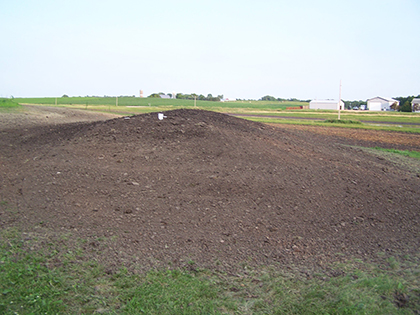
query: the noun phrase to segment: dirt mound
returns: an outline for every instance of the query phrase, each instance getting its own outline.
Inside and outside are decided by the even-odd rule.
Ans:
[[[419,242],[419,177],[384,160],[309,132],[281,129],[217,113],[198,110],[165,111],[166,119],[159,121],[156,113],[98,122],[36,127],[25,130],[3,130],[0,143],[4,149],[0,154],[2,172],[1,199],[14,207],[14,213],[3,209],[0,217],[2,228],[17,225],[26,231],[39,231],[72,235],[86,240],[86,254],[109,264],[147,267],[162,264],[182,265],[193,260],[198,266],[232,268],[242,261],[251,264],[291,263],[321,263],[352,256],[372,258],[379,252],[394,254],[416,253]]]

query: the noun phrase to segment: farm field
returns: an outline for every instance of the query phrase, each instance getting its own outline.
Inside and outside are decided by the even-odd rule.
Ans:
[[[246,119],[268,123],[319,125],[325,125],[324,120],[337,119],[337,111],[303,110],[293,110],[287,109],[300,106],[309,106],[304,102],[280,102],[258,101],[217,102],[171,99],[124,97],[118,98],[118,107],[116,97],[62,97],[60,98],[17,98],[13,101],[20,103],[74,108],[125,115],[171,110],[182,108],[191,108],[208,110],[236,115]],[[346,110],[341,112],[341,119],[364,122],[360,125],[350,124],[333,124],[329,123],[326,125],[346,128],[357,128],[379,130],[387,130],[416,133],[420,133],[420,113],[380,112]]]
[[[4,314],[40,312],[129,314],[138,312],[172,314],[251,314],[278,313],[415,314],[420,307],[419,260],[418,244],[420,240],[419,203],[420,164],[419,160],[371,150],[375,147],[420,151],[419,135],[411,133],[298,125],[264,124],[216,112],[191,108],[170,110],[161,122],[153,112],[140,115],[116,111],[106,113],[51,105],[47,106],[24,106],[13,111],[0,112],[0,166],[2,170],[0,200],[1,293],[0,309]],[[28,283],[45,280],[38,289]]]
[[[108,106],[139,107],[138,110],[147,110],[142,108],[146,107],[163,109],[162,108],[172,109],[177,108],[191,108],[195,106],[201,109],[217,109],[230,108],[235,109],[239,108],[258,109],[269,109],[273,110],[278,109],[285,109],[288,107],[294,107],[302,105],[308,105],[308,103],[302,102],[280,102],[256,101],[215,102],[195,100],[173,99],[149,98],[127,97],[119,97],[118,99],[115,97],[61,97],[59,98],[15,98],[14,101],[18,103],[45,105],[53,105],[74,106],[82,108],[93,106]]]

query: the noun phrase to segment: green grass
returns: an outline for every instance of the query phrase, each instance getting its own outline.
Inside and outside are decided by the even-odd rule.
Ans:
[[[325,120],[325,123],[344,124],[363,124],[360,121],[344,119],[327,119],[329,120]]]
[[[420,308],[420,269],[418,257],[399,259],[392,257],[382,260],[381,264],[372,264],[358,260],[350,260],[345,263],[333,264],[322,270],[301,273],[297,267],[286,273],[283,268],[263,266],[256,268],[243,265],[242,270],[234,275],[208,270],[192,269],[154,270],[141,274],[132,273],[123,267],[111,272],[97,262],[76,260],[85,253],[82,247],[71,250],[66,246],[67,234],[59,244],[51,243],[41,251],[27,250],[38,245],[36,238],[28,241],[16,228],[1,231],[0,246],[0,314],[7,314],[157,314],[412,314]]]
[[[4,98],[0,98],[0,111],[7,112],[11,110],[19,109],[22,107],[17,102],[12,99]]]
[[[420,152],[418,151],[400,150],[392,149],[388,149],[377,147],[374,148],[374,149],[386,152],[389,152],[397,154],[418,159],[420,159]]]

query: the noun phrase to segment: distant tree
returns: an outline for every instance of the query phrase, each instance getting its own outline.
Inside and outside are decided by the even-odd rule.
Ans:
[[[403,112],[412,112],[412,110],[411,101],[407,100],[401,107],[400,105],[400,111]]]
[[[177,93],[176,96],[177,99],[194,99],[194,97],[188,94]]]
[[[412,105],[412,110],[413,112],[418,111],[420,111],[420,104],[417,103]]]
[[[160,98],[160,94],[158,93],[154,93],[148,96],[150,98]]]
[[[268,95],[264,96],[260,99],[263,101],[277,101],[277,99],[275,97]]]
[[[69,96],[65,94],[61,97],[67,97]]]
[[[216,101],[220,101],[223,97],[223,95],[220,95],[216,97],[213,97],[212,94],[208,94],[207,97],[201,94],[199,95],[195,93],[189,94],[187,94],[177,93],[176,96],[177,99],[184,99],[193,100],[196,98],[197,100]]]
[[[392,110],[397,111],[398,111],[400,106],[399,107],[398,102],[394,102],[390,107]]]
[[[410,96],[406,97],[394,97],[394,99],[399,101],[400,107],[399,106],[399,111],[406,112],[408,111],[411,112],[411,103],[412,101],[415,97],[413,96]],[[409,102],[409,104],[405,104],[408,102]],[[410,110],[408,110],[409,108]]]

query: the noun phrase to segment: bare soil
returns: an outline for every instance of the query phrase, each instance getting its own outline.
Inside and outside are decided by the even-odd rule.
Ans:
[[[198,110],[177,110],[165,112],[166,118],[159,122],[156,113],[110,119],[102,114],[35,106],[20,114],[0,114],[0,200],[0,225],[2,229],[18,227],[32,244],[27,250],[36,250],[53,242],[63,242],[63,251],[69,250],[70,239],[85,249],[76,260],[97,260],[111,268],[123,265],[131,269],[146,270],[152,267],[187,266],[234,270],[241,264],[256,265],[284,265],[320,266],[348,258],[375,259],[380,252],[386,255],[417,255],[420,241],[420,173],[418,160],[410,160],[411,167],[365,151],[359,147],[379,146],[420,151],[420,136],[409,135],[410,140],[399,142],[406,134],[358,130],[346,131],[342,134],[336,129],[292,127],[288,125],[271,126],[217,113]]]

